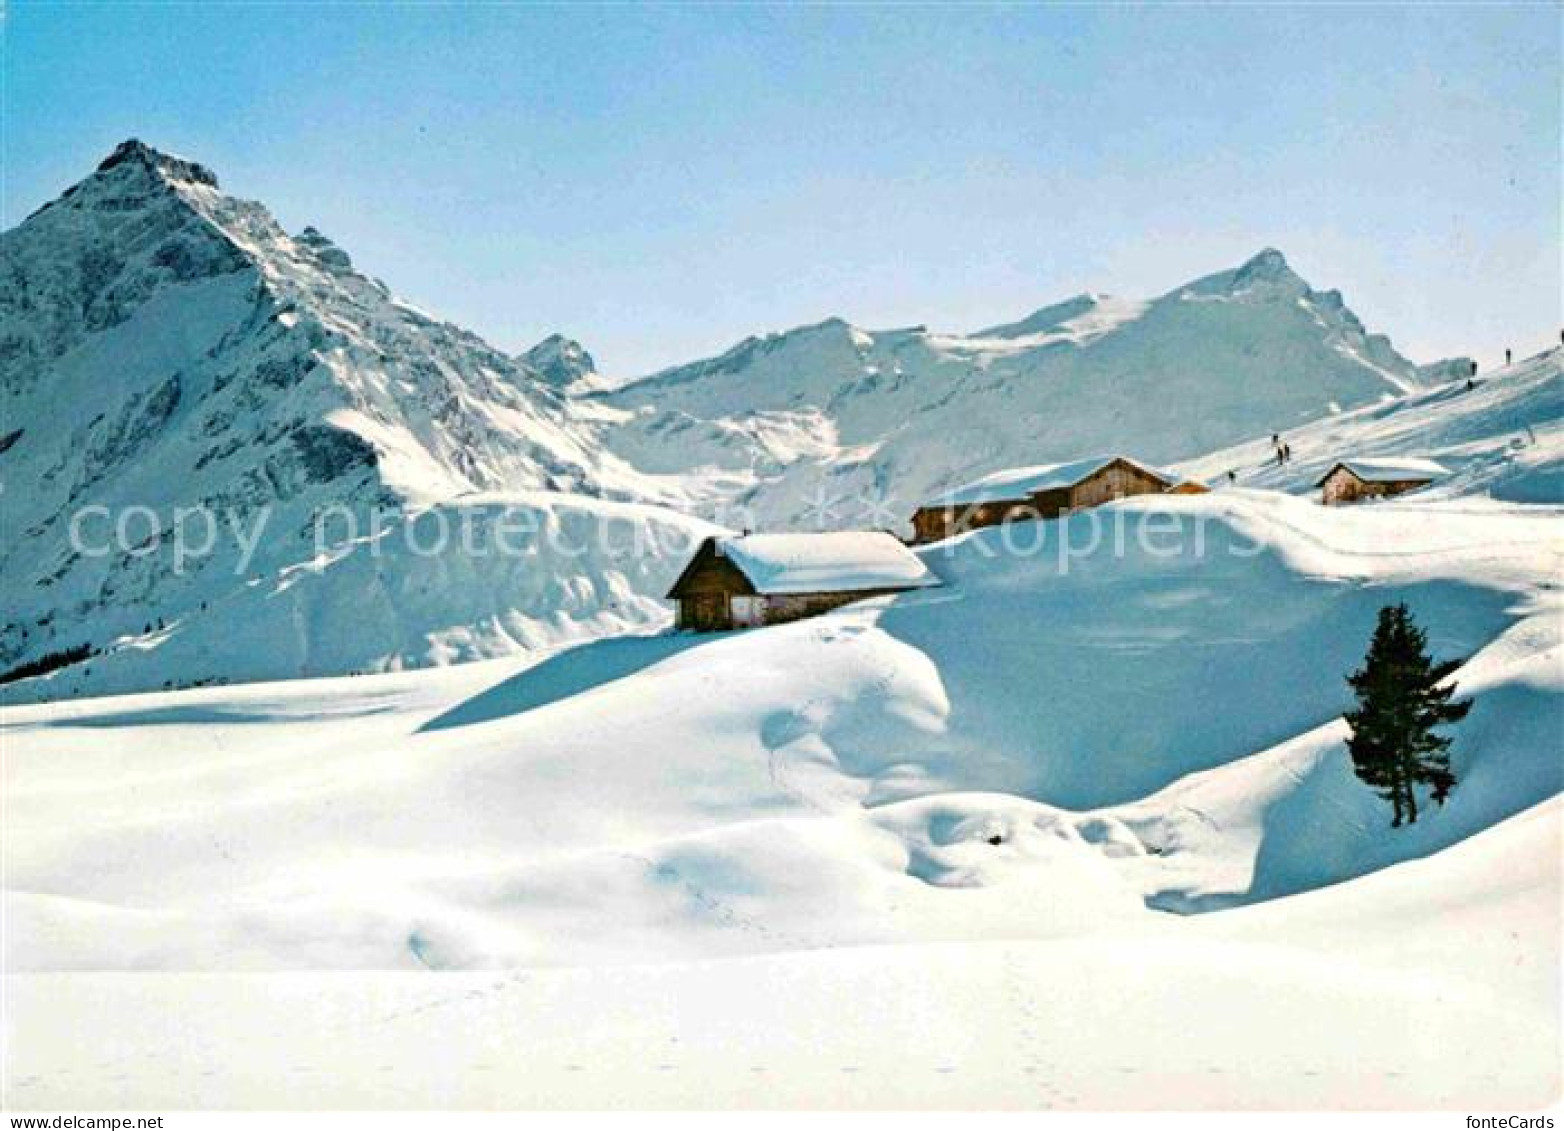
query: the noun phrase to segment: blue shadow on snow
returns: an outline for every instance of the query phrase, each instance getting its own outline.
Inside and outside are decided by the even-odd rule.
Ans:
[[[579,645],[559,653],[488,688],[419,727],[421,733],[477,724],[530,711],[630,676],[693,647],[724,638],[720,634],[671,633],[659,635],[610,638]]]

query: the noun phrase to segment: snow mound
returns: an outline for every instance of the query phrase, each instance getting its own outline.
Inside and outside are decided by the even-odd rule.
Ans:
[[[1251,757],[1185,779],[1133,806],[1109,811],[1160,851],[1141,879],[1154,907],[1191,912],[1265,901],[1334,884],[1449,847],[1502,820],[1564,792],[1564,762],[1558,755],[1564,708],[1564,605],[1551,596],[1464,664],[1455,677],[1463,695],[1472,697],[1473,713],[1455,732],[1458,739],[1452,764],[1461,785],[1444,806],[1427,810],[1415,826],[1388,836],[1383,805],[1356,780],[1345,745],[1346,725],[1337,720]]]
[[[0,686],[0,702],[19,702],[122,693],[143,689],[374,672],[463,662],[551,648],[592,637],[664,627],[671,609],[660,597],[696,546],[720,529],[658,508],[543,492],[475,495],[391,519],[381,527],[246,585],[182,616],[107,641],[99,655],[48,675]]]

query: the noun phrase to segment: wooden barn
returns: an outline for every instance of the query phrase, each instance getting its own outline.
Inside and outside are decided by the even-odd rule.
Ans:
[[[1355,458],[1337,462],[1316,484],[1322,491],[1323,505],[1343,505],[1363,500],[1397,495],[1425,487],[1447,473],[1447,469],[1432,460],[1412,458]]]
[[[1052,518],[1132,495],[1175,493],[1182,494],[1205,493],[1205,486],[1123,456],[1104,456],[1064,463],[1013,469],[995,473],[940,496],[919,508],[913,516],[914,543],[938,541],[969,530],[1010,522]]]
[[[939,581],[916,555],[891,534],[875,532],[829,532],[764,534],[706,538],[666,596],[676,602],[678,628],[701,631],[716,631],[780,623],[812,616],[867,597],[939,585]]]

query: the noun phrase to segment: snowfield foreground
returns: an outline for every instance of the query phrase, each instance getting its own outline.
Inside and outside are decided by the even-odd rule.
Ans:
[[[206,689],[5,709],[5,1102],[14,1109],[581,1106],[1526,1108],[1558,1099],[1563,657],[1559,510],[1473,498],[1406,500],[1337,511],[1263,490],[1130,501],[1060,522],[979,532],[923,551],[944,586],[790,625],[722,636],[623,636],[531,658],[374,676]],[[1455,732],[1456,793],[1411,829],[1390,830],[1387,808],[1352,776],[1339,715],[1379,606],[1405,599],[1477,705]]]

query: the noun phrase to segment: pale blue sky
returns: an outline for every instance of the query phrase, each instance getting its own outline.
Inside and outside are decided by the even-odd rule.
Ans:
[[[718,351],[744,335],[840,315],[869,328],[922,322],[957,331],[1006,320],[1084,289],[1148,296],[1276,245],[1316,287],[1340,287],[1359,314],[1417,360],[1473,352],[1487,364],[1508,344],[1525,353],[1557,340],[1560,311],[1560,10],[1557,6],[1273,7],[809,7],[43,3],[12,0],[4,18],[4,224],[8,227],[87,172],[129,135],[211,165],[228,191],[265,201],[291,231],[313,222],[406,298],[517,350],[556,329],[581,338],[609,373],[629,374]]]

